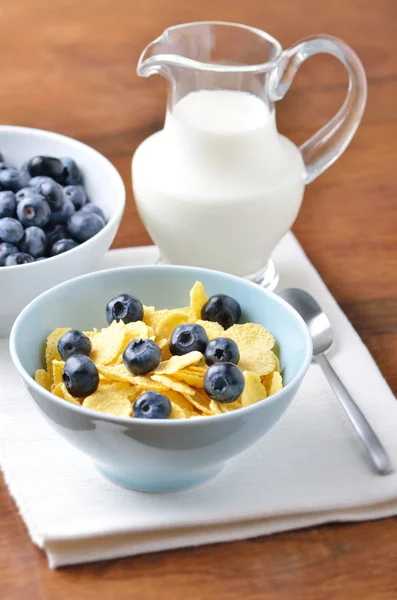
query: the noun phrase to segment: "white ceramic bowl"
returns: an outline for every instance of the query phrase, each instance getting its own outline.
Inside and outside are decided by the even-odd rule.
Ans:
[[[122,217],[125,203],[125,187],[117,170],[105,157],[87,145],[62,135],[41,130],[14,126],[0,126],[0,148],[6,163],[19,168],[24,161],[36,155],[46,155],[58,157],[69,156],[75,160],[83,174],[88,197],[104,211],[107,221],[106,226],[94,237],[72,250],[44,261],[11,267],[0,267],[0,337],[8,335],[15,319],[21,310],[33,299],[46,290],[60,283],[90,271],[109,248],[115,236]]]

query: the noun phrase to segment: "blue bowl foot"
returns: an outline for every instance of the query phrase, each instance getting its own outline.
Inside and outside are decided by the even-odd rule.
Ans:
[[[137,473],[109,468],[94,462],[94,465],[101,475],[102,475],[113,483],[126,488],[142,492],[156,493],[173,492],[184,490],[203,484],[218,475],[224,466],[222,465],[214,467],[198,472],[190,471],[180,475],[169,478],[165,478],[162,474],[147,476]]]

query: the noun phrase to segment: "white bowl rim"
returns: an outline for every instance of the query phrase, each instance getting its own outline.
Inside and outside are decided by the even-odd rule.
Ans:
[[[136,265],[103,270],[94,272],[80,276],[57,285],[44,292],[28,304],[20,313],[14,323],[11,331],[9,345],[11,357],[14,364],[23,380],[28,383],[40,393],[63,408],[69,409],[78,414],[84,414],[88,417],[95,417],[95,419],[123,425],[129,424],[135,426],[162,426],[202,426],[203,423],[214,422],[227,419],[231,420],[240,418],[256,410],[264,403],[271,403],[276,402],[292,388],[298,380],[303,378],[312,360],[312,340],[308,329],[304,321],[297,311],[281,297],[260,287],[252,282],[233,275],[205,268],[177,265]],[[258,290],[270,299],[282,305],[300,323],[306,344],[306,352],[299,370],[293,379],[278,392],[252,405],[233,411],[219,415],[212,415],[208,417],[198,417],[187,419],[140,419],[129,417],[117,417],[72,404],[56,396],[38,384],[22,365],[17,354],[15,343],[16,332],[27,311],[41,300],[44,296],[50,296],[52,292],[80,280],[104,276],[109,273],[120,272],[128,273],[146,270],[155,272],[160,270],[189,271],[196,274],[199,279],[201,273],[219,274],[233,280],[239,285]]]
[[[9,273],[16,269],[20,272],[20,269],[41,268],[50,261],[63,260],[64,254],[73,257],[83,245],[87,249],[87,245],[91,244],[95,238],[112,227],[122,217],[125,206],[126,198],[126,190],[121,176],[113,164],[102,154],[90,146],[73,138],[55,132],[34,128],[10,125],[0,125],[0,132],[19,133],[33,137],[38,136],[46,138],[50,140],[61,140],[66,142],[89,153],[97,160],[101,161],[114,179],[116,185],[115,204],[115,212],[106,223],[104,228],[91,238],[85,242],[70,250],[57,256],[49,257],[42,261],[10,266],[6,267],[6,272]],[[0,274],[3,268],[1,266]]]

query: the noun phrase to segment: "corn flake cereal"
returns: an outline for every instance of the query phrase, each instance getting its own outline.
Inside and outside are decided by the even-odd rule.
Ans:
[[[218,403],[220,409],[222,413],[228,413],[238,409],[242,408],[243,406],[240,399],[239,399],[234,402],[230,403]]]
[[[200,414],[196,412],[195,408],[187,398],[180,393],[173,390],[165,390],[164,395],[168,397],[172,405],[176,405],[184,411],[185,415],[189,416],[192,414]]]
[[[67,401],[72,404],[79,406],[80,406],[80,402],[69,393],[66,387],[63,383],[58,383],[54,388],[52,392],[55,395]]]
[[[186,370],[182,370],[172,374],[172,378],[185,383],[193,387],[200,388],[204,388],[204,373],[198,373],[192,372],[187,369]]]
[[[161,392],[168,388],[159,383],[154,383],[149,375],[134,375],[126,369],[123,363],[112,366],[102,367],[98,366],[98,371],[104,378],[107,382],[116,382],[118,381],[128,383],[132,385],[140,387],[143,391],[150,390]]]
[[[160,363],[160,364],[155,370],[155,374],[172,374],[177,372],[191,365],[194,365],[201,361],[202,357],[201,353],[197,351],[193,351],[181,356],[173,356],[168,360]]]
[[[111,383],[101,383],[96,392],[86,398],[83,402],[83,407],[89,409],[119,417],[130,417],[132,413],[131,401],[135,400],[138,388],[134,388],[123,382],[113,382]]]
[[[273,336],[263,326],[252,323],[247,323],[243,324],[236,324],[229,328],[224,332],[222,337],[226,337],[233,340],[237,343],[240,354],[239,368],[243,371],[250,371],[261,376],[265,375],[275,370],[276,364],[275,354],[272,351],[275,341]]]
[[[276,370],[273,374],[270,385],[268,389],[268,396],[272,396],[283,388],[283,384],[281,374],[277,371]]]
[[[35,381],[40,385],[49,391],[51,390],[52,380],[51,376],[43,369],[38,369],[35,374]]]
[[[220,407],[219,403],[212,399],[209,405],[209,408],[212,412],[214,414],[223,414],[223,412]]]
[[[275,340],[269,331],[260,325],[252,323],[236,324],[226,330],[218,323],[201,319],[201,312],[207,298],[203,285],[197,281],[190,292],[190,307],[157,310],[152,306],[144,306],[143,320],[129,323],[113,321],[108,327],[83,332],[92,342],[90,358],[96,365],[99,375],[99,385],[96,391],[84,399],[74,398],[62,382],[64,364],[57,350],[58,339],[71,328],[57,328],[48,337],[45,350],[46,370],[40,369],[35,372],[35,381],[67,402],[114,416],[132,417],[132,403],[145,391],[159,392],[167,397],[171,404],[170,419],[185,419],[200,416],[222,415],[256,403],[280,390],[283,386],[278,356],[273,352]],[[201,352],[193,351],[181,356],[172,356],[169,349],[170,336],[178,325],[195,322],[204,328],[210,341],[219,337],[230,338],[238,344],[240,355],[238,366],[244,374],[245,386],[240,398],[230,403],[218,402],[208,396],[204,390],[205,375],[208,369]],[[123,364],[123,354],[127,345],[135,339],[150,339],[155,341],[162,353],[162,361],[155,370],[147,374],[135,375]]]
[[[108,327],[104,328],[92,338],[92,349],[90,357],[95,364],[105,366],[116,362],[119,357],[123,352],[127,344],[127,334],[125,324],[122,322],[113,321]]]
[[[46,346],[45,354],[46,360],[47,372],[51,374],[52,364],[52,360],[61,360],[57,347],[58,341],[66,332],[70,331],[71,328],[57,328],[51,332],[47,339]]]
[[[216,338],[221,337],[224,332],[223,328],[219,323],[215,322],[199,320],[198,319],[197,324],[202,326],[205,330],[207,334],[209,341],[210,341]]]
[[[167,389],[175,391],[185,395],[189,396],[195,393],[195,390],[187,384],[180,381],[175,381],[173,378],[166,375],[157,375],[155,374],[151,376],[151,380],[161,384]]]
[[[159,311],[149,312],[144,315],[144,322],[151,327],[156,338],[165,338],[169,339],[174,329],[179,325],[188,323],[190,319],[187,309],[164,309]]]
[[[211,399],[202,391],[196,391],[193,396],[188,396],[187,398],[199,411],[205,415],[210,415],[214,414],[211,408],[210,409]]]
[[[61,360],[53,360],[52,363],[52,379],[53,385],[56,385],[62,382],[62,378],[64,367],[64,362]]]
[[[138,339],[143,339],[154,338],[154,334],[153,329],[142,321],[138,321],[136,322],[132,322],[125,325],[124,326],[126,334],[125,335],[125,342],[127,346],[131,341]]]
[[[245,386],[241,398],[242,406],[248,406],[262,400],[267,397],[267,393],[266,388],[262,383],[259,376],[255,373],[244,371]]]
[[[194,285],[190,292],[190,305],[192,314],[195,321],[201,319],[201,311],[204,305],[207,301],[207,297],[202,282],[197,281]]]
[[[171,408],[170,419],[185,419],[189,417],[190,415],[178,405],[171,402]]]

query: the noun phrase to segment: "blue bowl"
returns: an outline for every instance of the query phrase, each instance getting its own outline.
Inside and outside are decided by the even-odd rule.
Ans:
[[[15,322],[10,337],[11,356],[33,399],[49,423],[62,437],[91,458],[99,471],[113,482],[132,489],[155,492],[172,491],[188,488],[213,478],[224,467],[228,460],[247,449],[260,438],[276,423],[287,408],[298,390],[312,358],[312,344],[306,325],[296,311],[275,294],[269,293],[252,283],[234,276],[204,269],[178,266],[144,266],[122,268],[85,275],[57,286],[39,296],[24,309]],[[174,308],[188,304],[189,290],[198,279],[204,284],[207,294],[225,293],[237,299],[243,308],[242,321],[256,322],[268,328],[274,335],[277,341],[281,367],[285,387],[278,393],[256,404],[227,414],[184,420],[147,421],[109,416],[75,406],[53,395],[37,384],[33,378],[35,370],[43,367],[43,342],[55,327],[69,327],[85,330],[106,325],[105,306],[109,299],[120,293],[130,293],[138,297],[145,305],[154,305],[158,308]]]

